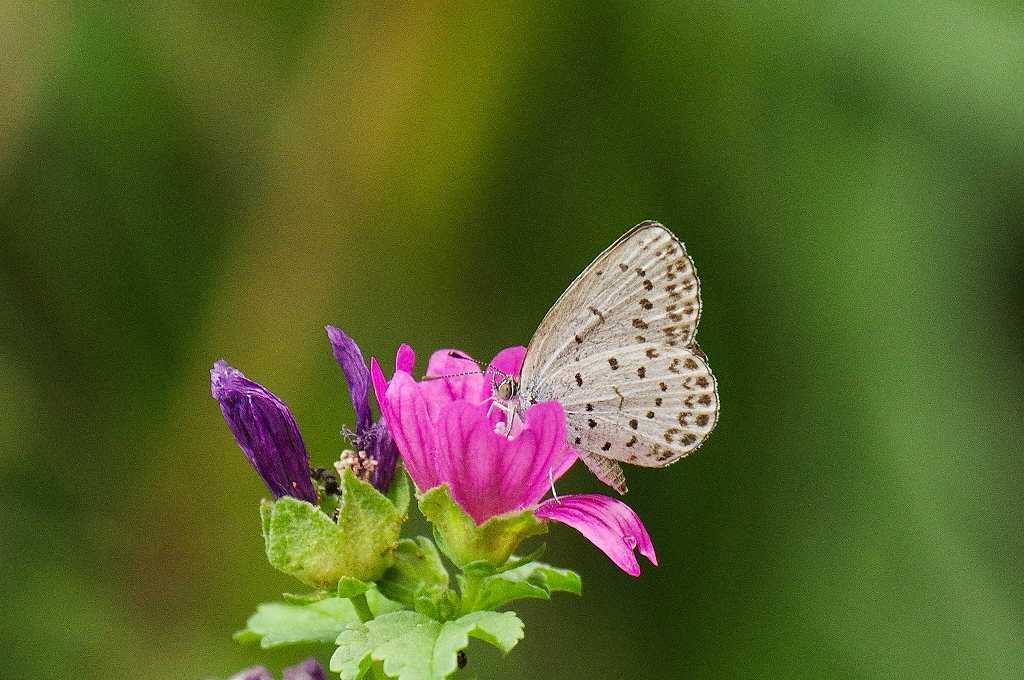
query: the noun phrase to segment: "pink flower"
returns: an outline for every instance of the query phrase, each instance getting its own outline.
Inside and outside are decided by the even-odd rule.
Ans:
[[[577,459],[578,453],[567,445],[564,409],[557,400],[530,405],[521,418],[515,418],[509,435],[505,434],[505,415],[500,409],[491,407],[492,377],[498,372],[518,376],[527,348],[507,347],[493,358],[487,374],[481,374],[471,362],[453,355],[453,350],[440,350],[431,355],[427,377],[448,376],[440,379],[416,381],[412,375],[416,355],[408,345],[402,345],[397,353],[395,377],[388,384],[375,358],[371,362],[371,375],[377,399],[410,476],[421,492],[446,483],[455,501],[479,524],[496,515],[532,507],[537,517],[571,525],[609,556],[616,565],[635,577],[641,572],[634,549],[658,564],[651,539],[636,513],[619,500],[599,495],[562,496],[539,503],[554,480],[562,476]]]

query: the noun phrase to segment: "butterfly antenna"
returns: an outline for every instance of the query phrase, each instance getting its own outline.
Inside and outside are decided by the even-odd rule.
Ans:
[[[484,373],[487,371],[471,371],[467,372],[452,374],[448,374],[437,376],[424,376],[420,381],[426,381],[443,379],[467,376],[472,375],[479,375]]]
[[[455,359],[469,361],[481,367],[481,373],[495,373],[505,378],[510,377],[505,373],[497,369],[489,367],[484,367],[484,364],[461,353],[456,351],[449,351],[448,356]]]

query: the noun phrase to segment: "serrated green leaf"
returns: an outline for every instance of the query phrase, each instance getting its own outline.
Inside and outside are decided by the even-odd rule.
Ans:
[[[581,580],[577,574],[569,570],[556,568],[546,564],[537,562],[531,562],[521,566],[478,579],[467,576],[459,576],[460,588],[463,594],[462,603],[462,612],[466,613],[479,610],[493,610],[519,599],[550,599],[550,593],[558,591],[567,592],[579,595],[581,591]]]
[[[341,598],[327,598],[310,604],[266,603],[259,605],[256,612],[249,618],[245,629],[235,634],[236,641],[258,643],[265,649],[293,644],[312,643],[329,643],[335,641],[348,624],[359,623],[359,618],[349,601]]]
[[[336,588],[341,579],[347,577],[365,581],[374,581],[391,565],[403,517],[391,502],[371,485],[355,477],[349,469],[342,477],[343,501],[336,523],[318,508],[306,502],[286,496],[272,502],[265,501],[261,507],[261,515],[268,559],[274,567],[314,587],[329,589]]]
[[[535,517],[531,509],[494,516],[479,526],[452,498],[447,485],[441,485],[428,491],[418,498],[420,510],[432,524],[438,547],[460,568],[478,561],[484,561],[495,567],[503,565],[522,541],[529,537],[546,533],[547,525]]]
[[[383,671],[387,676],[401,680],[444,680],[457,670],[457,652],[469,645],[469,637],[475,637],[495,646],[507,654],[523,636],[523,624],[512,612],[476,612],[443,624],[416,612],[404,611],[379,617],[366,623],[350,626],[339,635],[337,642],[339,646],[331,660],[331,670],[340,673],[342,680],[358,680],[364,677],[375,661],[383,662]]]
[[[381,591],[389,597],[410,607],[414,606],[415,599],[420,592],[435,590],[447,590],[449,585],[449,575],[434,544],[430,539],[421,536],[414,539],[401,539],[395,553],[395,562],[378,584]]]
[[[403,466],[397,465],[394,476],[386,495],[401,515],[407,516],[411,498],[410,484],[408,476]]]

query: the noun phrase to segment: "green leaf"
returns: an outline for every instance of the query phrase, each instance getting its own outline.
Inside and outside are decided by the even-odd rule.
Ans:
[[[430,539],[421,536],[414,539],[401,539],[395,553],[395,562],[378,584],[382,592],[389,597],[412,608],[418,593],[433,590],[447,590],[450,582],[449,575],[442,562],[436,547]]]
[[[547,525],[535,517],[532,510],[512,512],[492,517],[479,526],[452,498],[447,485],[441,485],[428,491],[418,498],[421,512],[432,523],[438,547],[460,568],[478,561],[484,561],[495,567],[503,565],[522,541],[529,537],[546,533]]]
[[[580,595],[581,591],[581,580],[578,574],[570,570],[556,568],[543,563],[533,562],[477,579],[467,576],[458,576],[462,595],[462,613],[480,610],[492,610],[518,599],[528,598],[549,600],[552,592],[560,591]]]
[[[328,591],[318,590],[313,592],[300,594],[284,593],[282,596],[286,603],[304,605],[309,604],[323,600],[329,597],[333,597],[334,593]]]
[[[386,495],[401,515],[407,516],[409,507],[411,500],[411,494],[408,476],[403,466],[397,465],[394,476]]]
[[[335,589],[341,579],[347,577],[363,581],[373,581],[380,577],[393,562],[393,553],[404,517],[391,502],[371,485],[355,477],[349,469],[342,477],[343,499],[337,522],[309,503],[287,496],[272,502],[265,501],[261,507],[261,515],[268,559],[274,567],[315,588]]]
[[[291,604],[278,602],[261,604],[247,622],[245,629],[236,633],[234,637],[239,642],[257,642],[265,649],[293,644],[334,642],[348,624],[359,624],[360,620],[350,601],[340,598],[328,598],[307,605]]]
[[[338,648],[331,659],[330,670],[340,673],[342,680],[358,680],[366,675],[375,662],[382,662],[385,675],[398,680],[444,680],[457,670],[457,652],[469,645],[469,637],[475,637],[495,646],[507,654],[523,636],[523,624],[512,612],[476,612],[443,624],[416,612],[403,611],[382,616],[366,623],[350,626],[340,634],[337,640]]]

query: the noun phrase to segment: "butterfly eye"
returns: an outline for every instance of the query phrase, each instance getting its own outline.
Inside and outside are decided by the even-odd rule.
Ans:
[[[510,378],[505,378],[497,387],[498,397],[503,400],[509,400],[515,395],[515,386],[513,380]]]

